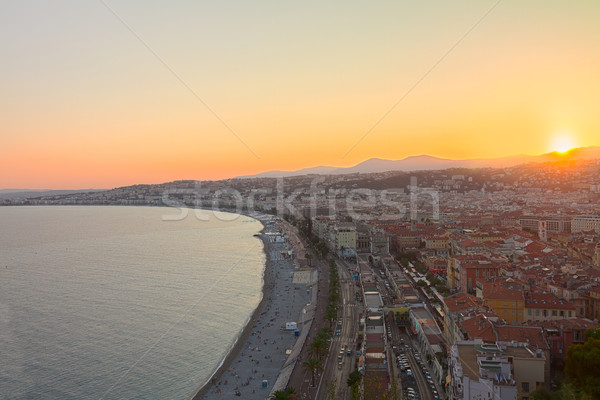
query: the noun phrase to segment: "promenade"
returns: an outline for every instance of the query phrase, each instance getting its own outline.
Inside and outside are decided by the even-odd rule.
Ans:
[[[285,225],[281,222],[269,223],[263,221],[265,227],[262,236],[267,254],[267,264],[265,274],[264,302],[243,333],[228,359],[211,381],[194,399],[229,399],[237,396],[246,399],[263,399],[268,398],[281,372],[284,371],[278,385],[284,387],[295,360],[301,349],[314,311],[316,295],[311,290],[312,284],[316,282],[317,273],[308,271],[299,271],[298,261],[284,254],[294,246],[298,249],[298,242],[295,236],[289,241],[289,225]],[[286,331],[281,329],[288,322],[296,322],[298,327],[304,334],[299,337],[295,336],[294,331]],[[285,233],[286,240],[278,242],[276,232]],[[301,325],[303,317],[306,328]],[[302,314],[303,308],[307,314]],[[267,382],[264,388],[263,381]]]

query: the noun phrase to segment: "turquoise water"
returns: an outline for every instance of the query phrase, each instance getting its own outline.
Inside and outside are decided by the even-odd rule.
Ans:
[[[252,236],[263,228],[258,221],[242,216],[234,219],[232,214],[221,214],[222,221],[210,212],[202,212],[210,221],[201,221],[191,209],[184,220],[168,221],[164,219],[179,219],[181,212],[177,209],[136,207],[0,207],[0,399],[188,399],[209,378],[234,343],[260,299],[265,258],[261,240]]]

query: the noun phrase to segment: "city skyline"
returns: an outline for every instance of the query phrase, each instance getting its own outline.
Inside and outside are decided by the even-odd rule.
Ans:
[[[396,159],[422,154],[452,159],[489,158],[525,154],[538,154],[600,144],[599,122],[594,112],[600,102],[600,78],[596,75],[600,61],[598,17],[600,5],[592,2],[511,4],[501,1],[409,4],[303,3],[302,7],[278,4],[188,4],[169,7],[160,4],[101,2],[86,4],[64,1],[50,3],[36,2],[6,6],[0,18],[0,47],[5,55],[1,118],[3,122],[0,188],[107,188],[139,183],[156,183],[182,179],[221,179],[276,170],[293,170],[322,165],[349,167],[371,158]]]

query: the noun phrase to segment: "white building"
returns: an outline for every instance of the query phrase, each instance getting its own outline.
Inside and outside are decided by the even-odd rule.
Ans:
[[[342,249],[351,249],[356,250],[357,243],[356,226],[351,223],[337,223],[333,229],[333,234],[334,248],[338,251]]]
[[[583,216],[581,217],[574,217],[571,226],[571,231],[574,232],[589,231],[593,230],[600,234],[600,216]]]
[[[501,350],[496,344],[483,344],[481,340],[476,341],[460,341],[451,348],[449,371],[451,378],[451,384],[449,390],[450,400],[517,400],[517,390],[516,383],[511,374],[511,367],[507,356],[503,355]]]

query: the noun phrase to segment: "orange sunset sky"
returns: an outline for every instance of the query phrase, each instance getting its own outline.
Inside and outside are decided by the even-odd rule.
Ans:
[[[0,12],[1,91],[0,118],[0,188],[108,188],[139,183],[158,183],[178,179],[218,179],[273,170],[292,170],[320,165],[351,166],[372,157],[398,159],[423,153],[446,158],[475,158],[544,153],[564,147],[600,145],[600,1],[470,1],[296,2],[264,1],[258,2],[74,1],[5,1]]]

